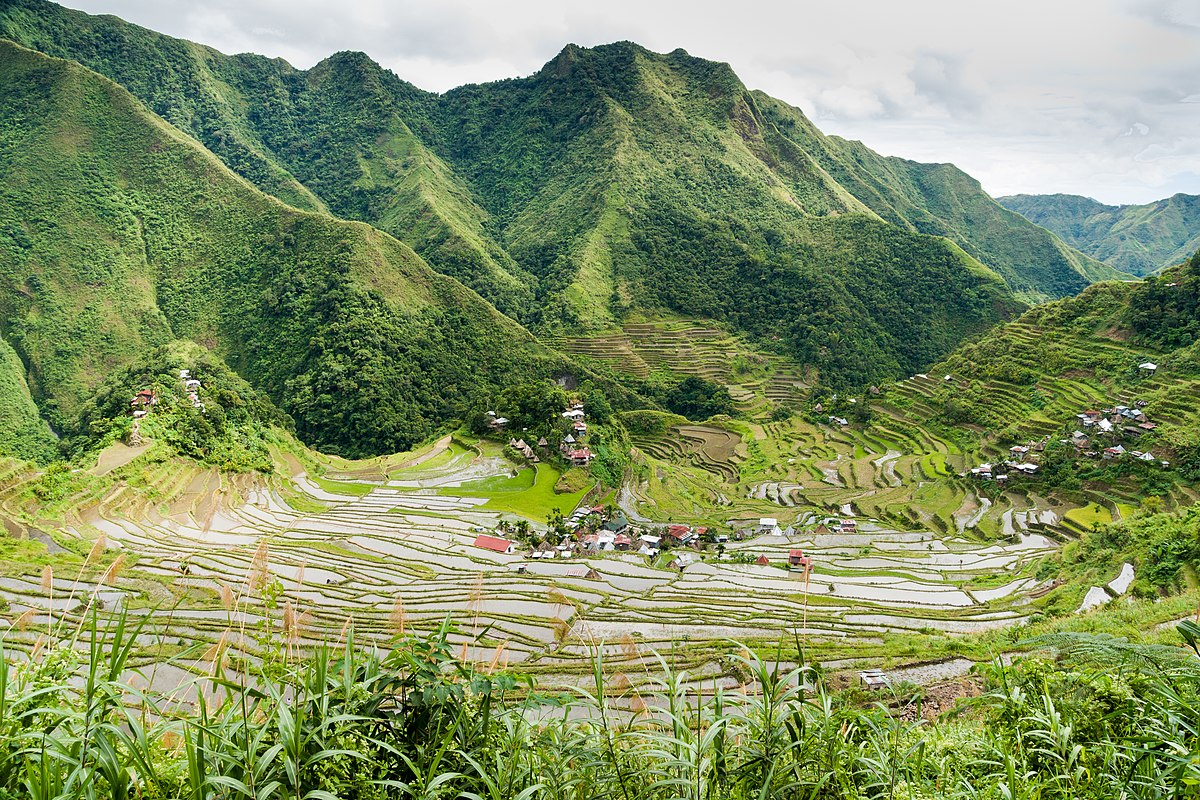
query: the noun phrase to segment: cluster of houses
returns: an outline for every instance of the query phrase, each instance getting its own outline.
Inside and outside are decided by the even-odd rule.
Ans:
[[[578,509],[563,522],[568,532],[557,545],[551,541],[546,541],[527,551],[525,557],[535,559],[556,559],[610,552],[633,552],[650,557],[658,556],[665,545],[672,548],[697,548],[702,540],[721,542],[729,540],[727,533],[708,537],[709,529],[705,527],[674,524],[649,528],[632,525],[625,515],[619,511],[609,514],[603,506],[585,506]],[[480,534],[475,539],[474,546],[493,551],[510,554],[519,549],[515,541],[488,534]]]
[[[1010,458],[995,464],[985,463],[970,469],[971,476],[983,480],[992,480],[1002,484],[1006,482],[1012,474],[1023,474],[1029,476],[1035,475],[1040,469],[1040,454],[1044,452],[1048,437],[1041,440],[1021,445],[1017,445],[1010,448]]]
[[[1170,466],[1168,461],[1159,459],[1149,452],[1136,449],[1128,449],[1120,442],[1133,440],[1156,429],[1157,425],[1149,419],[1145,411],[1146,402],[1138,399],[1133,407],[1118,405],[1098,411],[1091,410],[1075,415],[1081,426],[1064,443],[1071,443],[1077,451],[1087,458],[1115,459],[1127,457],[1150,463],[1158,463],[1165,468]],[[1146,362],[1141,368],[1157,369],[1156,365]]]
[[[536,560],[574,558],[612,552],[634,553],[653,558],[669,546],[674,556],[668,567],[681,570],[699,560],[702,543],[726,543],[731,537],[727,534],[711,534],[707,527],[676,524],[648,527],[633,526],[621,511],[609,513],[603,505],[579,508],[564,521],[568,532],[558,544],[545,541],[525,551],[524,558]],[[475,547],[498,553],[514,555],[522,548],[517,541],[489,533],[479,532],[473,543]],[[739,539],[762,534],[795,535],[791,526],[782,532],[776,519],[762,518],[756,528],[740,529],[732,537]],[[786,568],[801,577],[807,577],[813,569],[813,558],[800,549],[792,548],[788,552]],[[852,519],[827,519],[819,524],[811,533],[816,535],[857,532],[857,522]],[[771,566],[773,562],[767,555],[759,555],[754,563],[761,566]],[[597,577],[584,567],[578,577]]]
[[[574,466],[587,467],[595,457],[585,443],[588,430],[582,403],[574,403],[570,408],[560,414],[570,425],[570,430],[562,440],[559,449],[564,459]],[[540,462],[539,452],[545,455],[551,446],[544,436],[538,439],[536,445],[531,445],[522,438],[511,438],[508,444],[525,458],[534,463]],[[497,415],[497,411],[487,411],[487,426],[496,433],[506,429],[511,420]]]
[[[190,371],[186,369],[179,370],[179,377],[184,386],[186,394],[188,400],[194,408],[202,412],[206,409],[199,396],[201,388],[201,382],[191,376]]]
[[[135,420],[139,420],[147,416],[150,410],[159,403],[159,399],[156,391],[150,388],[145,388],[138,391],[131,400],[132,415]],[[206,408],[198,395],[202,387],[200,381],[193,378],[188,369],[181,369],[178,374],[189,402],[195,409],[203,412]]]
[[[1170,466],[1168,461],[1159,459],[1150,452],[1126,448],[1122,442],[1132,440],[1157,429],[1157,424],[1151,421],[1145,411],[1147,403],[1139,399],[1133,406],[1119,405],[1099,410],[1088,410],[1075,415],[1079,426],[1069,438],[1060,440],[1062,444],[1071,445],[1079,455],[1087,458],[1108,460],[1128,457],[1149,463],[1158,463],[1165,468]],[[1011,458],[997,464],[984,463],[970,470],[971,475],[982,480],[993,480],[1003,484],[1013,472],[1032,476],[1040,470],[1039,456],[1045,449],[1048,437],[1041,440],[1010,448]],[[1147,362],[1139,367],[1150,372],[1157,369],[1156,365]]]

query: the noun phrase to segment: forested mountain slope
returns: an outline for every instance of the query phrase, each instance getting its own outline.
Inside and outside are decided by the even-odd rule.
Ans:
[[[210,348],[296,420],[296,430],[307,443],[330,451],[358,455],[403,449],[514,376],[557,374],[570,367],[462,284],[434,272],[409,248],[370,226],[296,210],[255,190],[206,150],[150,113],[121,87],[77,65],[0,41],[0,332],[21,356],[42,411],[58,430],[67,430],[104,377],[174,338],[188,338]]]
[[[1017,195],[999,198],[999,203],[1053,232],[1074,247],[1120,270],[1136,275],[1145,275],[1178,263],[1200,248],[1200,196],[1180,194],[1148,204],[1114,206],[1076,195],[1055,194],[1051,195]]]
[[[345,218],[369,221],[411,245],[439,271],[459,278],[514,316],[525,312],[533,292],[533,284],[486,231],[488,217],[442,161],[423,146],[408,124],[423,128],[424,106],[434,99],[357,53],[338,53],[307,71],[296,70],[283,61],[249,54],[227,56],[208,47],[159,34],[111,16],[93,16],[39,0],[10,0],[0,5],[0,36],[57,57],[75,60],[123,85],[158,115],[195,138],[258,188],[304,210],[327,210]]]
[[[680,50],[661,56],[627,41],[589,49],[570,45],[532,77],[463,87],[440,96],[419,90],[359,53],[338,53],[307,71],[255,55],[228,56],[106,17],[89,16],[40,0],[10,0],[0,8],[0,35],[55,56],[78,61],[120,83],[156,113],[191,135],[258,188],[298,207],[372,223],[412,246],[434,269],[460,279],[510,315],[541,333],[576,334],[608,329],[631,316],[681,315],[719,320],[767,347],[816,367],[830,383],[868,384],[911,373],[948,353],[959,341],[1021,311],[1021,302],[1073,294],[1095,279],[1117,274],[993,202],[974,180],[949,165],[924,165],[879,156],[862,145],[822,135],[799,111],[746,88],[728,66],[693,57]],[[138,330],[153,339],[163,324],[157,320]],[[147,304],[135,291],[121,302]],[[112,342],[130,333],[117,325]]]

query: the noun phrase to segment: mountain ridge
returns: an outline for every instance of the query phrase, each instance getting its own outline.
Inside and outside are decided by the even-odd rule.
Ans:
[[[338,215],[374,223],[406,241],[439,270],[458,277],[518,319],[538,323],[537,310],[519,286],[533,284],[533,295],[547,297],[562,287],[540,288],[530,274],[537,266],[518,253],[519,266],[505,257],[512,244],[491,230],[460,182],[437,167],[437,160],[464,150],[459,130],[434,122],[456,98],[482,93],[511,106],[537,82],[560,78],[558,99],[602,88],[611,111],[613,79],[623,69],[643,69],[632,79],[653,82],[655,91],[668,93],[683,86],[682,75],[721,102],[707,107],[738,117],[744,131],[757,137],[764,122],[758,104],[782,104],[745,88],[730,65],[694,57],[679,49],[660,56],[627,40],[590,49],[568,44],[535,75],[458,88],[439,96],[416,88],[358,53],[337,53],[304,72],[279,60],[250,55],[224,56],[215,51],[121,23],[114,17],[90,17],[41,0],[12,0],[8,12],[0,12],[0,34],[60,57],[72,57],[124,84],[162,116],[187,130],[262,189],[296,205],[327,206]],[[759,143],[756,154],[766,166],[774,192],[791,193],[811,214],[850,209],[876,214],[911,231],[948,236],[975,257],[997,270],[1021,298],[1039,300],[1074,293],[1093,279],[1119,276],[1013,219],[997,219],[998,210],[976,184],[954,190],[969,202],[946,203],[946,220],[914,212],[914,197],[925,203],[953,181],[924,179],[924,190],[901,160],[884,160],[864,147],[826,137],[803,119],[812,132],[803,143],[818,149],[817,158],[795,142]],[[432,166],[423,180],[412,181],[409,167],[388,157],[372,139],[287,109],[293,98],[315,106],[302,87],[338,62],[353,62],[371,88],[378,117],[394,119],[404,144]],[[478,181],[497,178],[515,198],[528,198],[528,171],[520,166],[541,157],[523,146],[476,176],[475,194],[489,192]],[[327,168],[314,190],[311,166],[292,150],[320,150],[334,140],[338,153],[359,153],[358,163],[337,169],[333,186]],[[161,80],[150,85],[136,65],[143,61],[149,74],[168,72],[180,85],[203,87],[190,95],[213,98],[208,102],[165,97]],[[274,188],[257,161],[269,162],[299,183],[312,197]],[[994,229],[978,241],[965,230],[981,220]],[[602,215],[605,192],[592,188],[593,213]],[[655,61],[667,63],[676,75],[644,68]],[[1005,232],[1014,227],[1021,245],[1011,245]],[[973,220],[963,220],[963,207],[974,205]],[[855,184],[853,192],[838,184],[835,177]],[[865,172],[854,161],[874,160]],[[262,99],[255,92],[266,84],[271,89]],[[489,212],[520,212],[491,205]],[[483,227],[466,223],[483,218]]]
[[[465,411],[474,397],[503,383],[516,369],[532,375],[572,371],[568,362],[539,345],[530,334],[458,282],[433,271],[410,248],[369,225],[299,210],[260,192],[195,141],[161,120],[118,85],[76,64],[0,41],[0,154],[0,233],[0,309],[5,319],[0,333],[20,353],[42,412],[58,430],[66,430],[105,375],[173,339],[188,338],[216,352],[293,417],[304,441],[328,450],[357,454],[394,451],[428,436],[443,421]],[[470,351],[470,364],[456,356]]]
[[[1170,197],[1144,204],[1108,205],[1084,196],[1065,194],[1033,195],[1015,195],[998,198],[997,202],[1051,231],[1074,247],[1125,272],[1140,276],[1159,271],[1185,260],[1200,247],[1200,196],[1177,193]]]

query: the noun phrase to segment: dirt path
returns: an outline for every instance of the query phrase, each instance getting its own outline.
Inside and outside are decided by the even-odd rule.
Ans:
[[[154,445],[152,440],[143,440],[143,444],[136,447],[131,447],[121,442],[115,442],[99,454],[97,464],[88,472],[97,477],[103,476],[131,462]]]
[[[435,457],[448,448],[451,441],[451,435],[446,435],[436,442],[431,450],[419,456],[397,465],[389,465],[389,470],[393,471],[398,469],[407,468],[418,466]]]

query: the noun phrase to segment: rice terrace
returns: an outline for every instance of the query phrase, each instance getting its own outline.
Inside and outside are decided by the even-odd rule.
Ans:
[[[690,4],[455,3],[0,0],[0,800],[1200,800],[1200,195],[1195,195],[1200,22],[1186,1],[1037,4]]]

